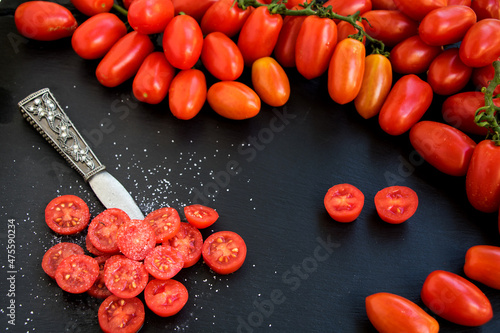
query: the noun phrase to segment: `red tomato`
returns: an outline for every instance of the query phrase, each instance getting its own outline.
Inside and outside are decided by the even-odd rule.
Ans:
[[[451,48],[444,51],[435,58],[430,65],[427,74],[427,81],[431,86],[434,92],[441,95],[451,95],[456,93],[463,89],[469,82],[472,74],[472,68],[467,66],[460,60],[458,48]]]
[[[500,43],[491,42],[500,40],[500,20],[494,19],[485,19],[476,23],[469,29],[464,37],[460,46],[460,57],[464,64],[470,67],[481,67],[489,65],[500,56]]]
[[[415,303],[401,296],[384,292],[380,292],[366,297],[365,302],[367,315],[370,321],[377,331],[381,333],[402,332],[415,333],[419,332],[432,333],[437,333],[439,330],[439,323],[431,316]]]
[[[493,316],[491,304],[488,299],[479,288],[469,281],[458,275],[450,272],[437,270],[430,273],[424,282],[421,292],[421,298],[425,305],[432,311],[441,317],[456,324],[467,326],[479,326],[484,324],[490,320]]]
[[[144,297],[147,305],[149,309],[159,316],[164,317],[172,316],[176,314],[184,307],[188,300],[188,290],[183,284],[175,280],[170,279],[166,280],[154,279],[149,282],[145,290]]]
[[[79,56],[85,59],[97,59],[103,57],[119,39],[126,35],[127,31],[125,24],[114,14],[108,13],[100,13],[88,19],[77,28],[74,33],[71,40],[73,49]]]
[[[56,3],[45,1],[30,1],[20,4],[16,9],[14,17],[17,30],[23,36],[31,39],[43,41],[52,41],[71,36],[77,28],[77,21],[68,9]]]
[[[70,256],[79,254],[83,255],[84,251],[82,247],[76,244],[67,242],[62,242],[53,246],[46,251],[42,259],[42,268],[46,274],[53,278],[55,277],[55,273],[57,268],[62,260]]]
[[[400,11],[411,18],[416,21],[420,21],[424,18],[426,14],[435,9],[445,7],[447,6],[447,0],[394,0],[394,2]]]
[[[468,249],[465,257],[464,272],[467,277],[495,289],[500,289],[500,270],[497,268],[500,267],[500,247],[488,245],[476,245]]]
[[[330,217],[336,221],[345,223],[354,221],[355,219],[359,217],[364,205],[364,194],[356,187],[350,184],[337,184],[330,188],[327,192],[324,198],[324,205]]]
[[[56,270],[54,277],[60,288],[67,292],[76,294],[85,292],[90,289],[98,277],[99,273],[99,266],[96,260],[89,256],[82,254],[76,254],[67,257],[60,262]]]
[[[418,197],[415,191],[408,187],[404,186],[389,186],[377,192],[374,198],[375,206],[379,217],[384,221],[391,224],[399,224],[404,222],[413,216],[417,209],[418,205]]]
[[[75,7],[79,11],[87,16],[91,16],[96,15],[100,13],[109,12],[113,6],[114,0],[71,0],[71,2]]]
[[[201,257],[201,253],[202,249],[203,241],[202,235],[200,231],[190,223],[181,222],[181,226],[179,231],[174,237],[169,239],[167,242],[163,243],[164,246],[169,246],[181,253],[184,261],[184,268],[190,267],[197,263]]]
[[[283,19],[281,15],[277,14],[271,14],[264,5],[263,7],[259,7],[252,11],[240,31],[237,44],[243,56],[246,65],[251,66],[254,61],[262,57],[269,56],[271,55],[277,42],[283,23]]]
[[[112,295],[107,298],[101,304],[98,311],[98,318],[99,324],[104,333],[110,333],[120,332],[125,333],[131,333],[138,332],[143,325],[145,318],[145,311],[143,303],[137,297],[129,298],[122,298]]]
[[[313,79],[322,75],[327,69],[337,43],[337,27],[333,20],[312,15],[307,17],[303,22],[296,41],[295,50],[295,58],[297,70],[307,79]]]
[[[213,76],[222,81],[226,80],[228,81],[235,80],[240,77],[244,69],[244,62],[243,57],[236,43],[222,32],[212,32],[205,37],[202,50],[201,57],[202,62],[205,67]]]
[[[131,298],[137,296],[143,291],[147,284],[149,279],[149,275],[142,262],[126,258],[120,257],[105,265],[104,280],[106,286],[115,296],[126,298]]]
[[[275,59],[271,57],[263,57],[253,62],[251,74],[253,87],[262,101],[268,105],[276,107],[283,106],[288,100],[290,96],[290,85],[287,74]]]
[[[243,10],[232,0],[218,0],[211,7],[207,9],[202,18],[200,26],[204,35],[214,32],[221,32],[231,38],[237,35],[251,12],[251,7]]]
[[[203,16],[215,3],[220,2],[217,0],[172,0],[174,7],[175,11],[175,15],[183,13],[192,17],[197,21],[200,22]]]
[[[427,71],[431,63],[441,51],[441,46],[431,46],[424,43],[418,35],[409,38],[397,44],[391,51],[390,56],[392,66],[394,71],[401,74],[419,74]]]
[[[124,8],[128,10],[128,8],[129,8],[131,4],[134,0],[122,0]]]
[[[245,260],[247,252],[247,248],[245,242],[237,233],[230,231],[220,231],[212,234],[204,241],[202,249],[202,255],[205,262],[215,273],[226,275],[234,272],[242,266]]]
[[[214,84],[208,89],[207,96],[207,100],[213,110],[220,115],[228,119],[239,120],[247,119],[255,116],[259,113],[261,106],[261,101],[256,92],[246,85],[240,82],[234,81],[221,81]]]
[[[157,104],[164,100],[167,94],[171,82],[175,75],[175,70],[173,66],[168,63],[163,52],[153,52],[147,56],[138,71],[133,81],[133,94],[138,100],[149,104]]]
[[[216,222],[219,217],[217,211],[212,208],[198,204],[189,205],[184,207],[184,213],[187,220],[189,224],[190,224],[198,229],[204,229],[212,225]]]
[[[359,31],[350,23],[346,21],[342,21],[337,24],[337,42],[339,42],[344,39],[349,38],[350,35],[354,35],[358,33]],[[364,30],[363,27],[362,23],[358,21],[357,23],[362,30]],[[365,38],[364,36],[362,41],[365,45],[366,40],[366,36]]]
[[[120,251],[127,257],[134,260],[143,260],[146,256],[156,245],[156,237],[155,230],[146,220],[131,220],[124,223],[118,228],[116,236],[116,242]]]
[[[493,66],[494,65],[490,64],[488,65],[483,67],[475,68],[473,69],[472,76],[472,81],[475,86],[480,90],[481,88],[486,87],[488,86],[490,81],[494,78],[495,71]],[[500,85],[498,85],[495,89],[493,95],[495,96],[499,94],[500,94]],[[500,58],[496,59],[500,61]]]
[[[457,5],[459,6],[448,6],[432,10],[423,19],[419,26],[419,35],[424,42],[429,45],[439,46],[457,43],[462,40],[469,28],[476,23],[476,15],[470,7]]]
[[[331,98],[339,104],[345,104],[354,100],[359,93],[363,79],[365,67],[365,56],[366,52],[364,44],[358,40],[347,38],[338,43],[330,60],[328,71],[328,91]]]
[[[296,67],[295,52],[295,47],[298,36],[303,22],[307,16],[285,16],[281,30],[276,44],[274,50],[274,56],[277,61],[284,67]]]
[[[99,251],[110,254],[117,253],[119,250],[116,241],[116,235],[117,231],[122,224],[130,221],[129,216],[122,210],[114,208],[110,208],[97,215],[91,222],[88,228],[88,233],[90,241]]]
[[[416,123],[420,120],[431,104],[433,96],[433,92],[431,86],[414,74],[407,74],[399,79],[394,85],[388,95],[379,113],[379,123],[382,129],[387,133],[391,135],[400,135],[406,132]]]
[[[192,68],[196,63],[200,57],[203,45],[203,35],[199,25],[195,19],[187,15],[178,15],[171,20],[164,31],[162,43],[167,60],[176,68],[183,70]]]
[[[352,15],[358,12],[362,14],[368,11],[372,10],[372,0],[347,0],[341,1],[333,0],[329,0],[323,3],[323,7],[331,6],[333,12],[343,16],[347,16]],[[338,20],[335,21],[338,23]]]
[[[496,19],[500,19],[500,4],[498,0],[475,0],[471,2],[471,7],[477,15],[479,21],[480,20],[491,18]]]
[[[91,241],[88,232],[85,238],[85,243],[87,251],[92,254],[96,256],[100,256],[105,255],[105,253],[101,251],[100,251],[93,245]]]
[[[461,5],[470,7],[471,5],[472,0],[448,0],[448,6],[455,5]]]
[[[489,213],[498,212],[500,205],[500,168],[498,168],[500,161],[500,146],[495,145],[494,141],[488,140],[481,140],[477,145],[472,155],[466,178],[466,191],[468,199],[472,206],[482,212]]]
[[[123,83],[134,76],[147,56],[154,51],[154,46],[150,39],[147,35],[140,34],[134,31],[121,38],[109,51],[100,62],[96,70],[96,77],[101,84],[107,87],[115,87]]]
[[[174,7],[171,0],[134,0],[129,8],[127,17],[130,25],[134,30],[142,34],[155,34],[163,32],[168,24],[174,18]]]
[[[45,221],[50,229],[59,234],[66,235],[75,234],[82,231],[88,225],[90,218],[90,214],[88,206],[81,198],[73,195],[62,195],[51,200],[45,209]]]
[[[151,251],[148,254],[144,260],[144,266],[149,273],[155,278],[164,280],[169,279],[176,275],[183,267],[184,263],[183,258],[181,253],[174,249],[170,247],[160,245],[156,247]]]
[[[164,207],[153,211],[145,217],[144,221],[150,224],[153,228],[155,232],[156,238],[156,243],[161,243],[173,237],[180,229],[180,223],[181,225],[180,217],[176,209],[171,207]]]
[[[365,69],[360,90],[354,101],[354,104],[357,111],[363,118],[367,119],[373,117],[378,114],[392,86],[392,67],[388,58],[380,54],[369,54],[365,60]]]
[[[362,21],[364,29],[368,35],[383,42],[388,47],[392,47],[404,40],[410,37],[418,34],[418,23],[397,10],[372,10],[363,14],[361,17],[367,19]]]
[[[454,176],[464,176],[466,175],[470,160],[476,144],[469,136],[457,129],[449,125],[443,123],[432,121],[420,121],[412,127],[409,134],[410,142],[417,152],[430,164],[443,173]]]
[[[395,3],[394,4],[394,0],[372,0],[372,9],[375,10],[396,10],[398,9]]]
[[[113,294],[107,289],[104,280],[104,271],[105,263],[110,256],[108,255],[102,255],[104,256],[99,256],[95,258],[99,266],[99,274],[96,280],[92,286],[86,291],[90,296],[101,299],[104,299],[108,297]]]
[[[205,75],[199,69],[187,69],[179,72],[174,78],[171,83],[169,91],[169,107],[171,112],[176,118],[186,120],[191,119],[199,113],[205,103],[207,95],[207,87]]]

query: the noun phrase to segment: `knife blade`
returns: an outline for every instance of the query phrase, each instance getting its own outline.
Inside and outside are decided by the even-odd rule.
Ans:
[[[23,116],[66,160],[74,169],[80,173],[106,208],[118,208],[124,211],[133,219],[144,219],[144,215],[130,194],[119,181],[108,172],[82,137],[48,88],[45,88],[31,94],[19,102],[18,105]]]

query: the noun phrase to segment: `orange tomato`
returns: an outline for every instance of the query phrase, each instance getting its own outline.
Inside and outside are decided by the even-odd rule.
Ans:
[[[234,81],[221,81],[212,85],[209,89],[207,95],[207,101],[214,111],[225,118],[236,120],[241,120],[253,117],[259,113],[261,106],[261,100],[255,91],[248,86],[240,82]]]
[[[262,101],[271,106],[278,107],[284,105],[288,100],[290,96],[290,84],[287,75],[283,69],[275,59],[271,57],[264,57],[255,61],[252,66],[252,70],[251,74],[253,87]]]

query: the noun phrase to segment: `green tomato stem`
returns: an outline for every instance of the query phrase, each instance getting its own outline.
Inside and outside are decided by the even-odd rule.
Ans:
[[[475,123],[479,126],[488,128],[489,132],[486,138],[494,141],[496,145],[500,145],[500,127],[499,122],[500,112],[500,108],[495,105],[493,101],[494,96],[493,95],[496,88],[500,83],[500,61],[494,61],[493,65],[495,72],[494,76],[487,87],[483,87],[481,90],[484,94],[485,106],[478,109],[475,114]]]
[[[126,17],[128,16],[128,11],[123,7],[115,3],[114,3],[112,7],[115,10]]]

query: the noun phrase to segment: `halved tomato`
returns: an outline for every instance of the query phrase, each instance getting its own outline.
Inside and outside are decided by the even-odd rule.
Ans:
[[[418,197],[415,191],[408,187],[404,186],[396,186],[387,187],[377,192],[374,199],[377,212],[381,219],[386,222],[393,224],[399,224],[404,222],[414,215],[418,206]]]
[[[205,262],[213,271],[219,274],[229,274],[234,272],[242,266],[245,260],[247,252],[247,248],[245,243],[241,236],[234,232],[230,231],[220,231],[210,235],[205,241],[202,248],[202,255]]]
[[[90,214],[88,206],[81,198],[73,195],[64,195],[57,197],[50,201],[45,210],[45,220],[50,229],[59,234],[65,235],[74,234],[80,232],[88,225],[90,218]]]
[[[188,298],[188,290],[181,282],[171,279],[166,280],[154,279],[149,282],[145,290],[144,295],[145,301],[147,305],[153,312],[159,316],[164,317],[172,316],[178,313],[184,306],[187,302]]]
[[[58,266],[55,273],[55,279],[60,288],[69,293],[83,293],[90,289],[98,277],[99,273],[99,266],[96,260],[89,256],[81,254],[82,255],[72,255],[62,260]]]
[[[180,229],[180,217],[176,209],[171,207],[164,207],[154,211],[150,213],[146,216],[144,221],[150,224],[153,228],[155,232],[156,238],[156,243],[161,243],[173,237]]]
[[[53,246],[46,251],[43,257],[42,262],[42,268],[46,274],[53,278],[55,277],[55,273],[57,268],[62,260],[72,255],[80,254],[84,255],[84,251],[82,247],[74,243],[65,242],[61,242]]]
[[[215,223],[219,217],[217,211],[212,208],[202,205],[198,204],[189,205],[184,207],[184,213],[186,218],[189,223],[198,229],[203,229],[208,227]]]
[[[104,301],[100,306],[98,312],[98,318],[101,329],[107,333],[113,333],[117,332],[128,333],[138,332],[143,325],[145,318],[145,311],[144,306],[141,300],[135,297],[131,298],[122,298],[112,295],[107,298]]]
[[[202,255],[203,238],[201,233],[199,230],[189,223],[181,222],[180,230],[175,236],[163,243],[164,246],[169,246],[181,253],[184,261],[184,268],[192,266],[198,262]]]
[[[364,205],[364,194],[356,187],[350,184],[337,184],[330,188],[325,195],[324,202],[325,207],[330,216],[335,220],[339,222],[353,222],[360,214]]]

